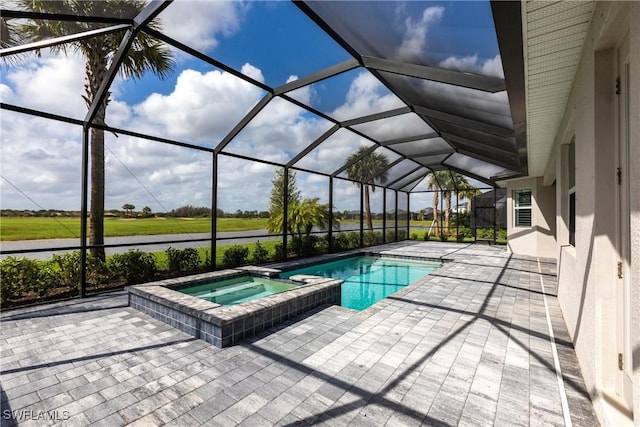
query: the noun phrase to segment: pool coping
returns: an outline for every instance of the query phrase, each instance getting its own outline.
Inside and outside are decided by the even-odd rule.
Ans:
[[[188,284],[192,285],[209,281],[233,278],[244,276],[269,277],[279,274],[278,270],[262,267],[248,266],[235,269],[217,271],[141,284],[127,287],[129,306],[220,348],[226,347],[320,306],[340,304],[342,280],[320,278],[299,284],[296,288],[237,305],[224,306],[179,292],[173,288]]]
[[[343,259],[360,256],[367,256],[385,258],[391,258],[403,260],[410,260],[428,262],[435,262],[444,264],[452,262],[453,258],[441,257],[432,257],[416,255],[408,255],[388,253],[382,253],[385,251],[366,250],[358,249],[340,253],[318,255],[308,258],[294,259],[265,264],[265,268],[276,270],[280,273],[295,269],[307,267],[327,262],[337,261]]]

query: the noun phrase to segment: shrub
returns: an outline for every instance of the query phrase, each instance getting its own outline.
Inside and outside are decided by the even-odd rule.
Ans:
[[[192,271],[197,269],[200,264],[199,252],[195,248],[175,249],[170,247],[166,252],[167,254],[169,269],[173,271]]]
[[[332,236],[333,238],[333,250],[336,251],[343,251],[349,248],[349,241],[347,235],[344,233],[336,233],[338,234]]]
[[[3,303],[11,299],[18,298],[29,291],[30,286],[38,281],[38,274],[39,270],[36,261],[25,258],[17,258],[10,256],[0,262],[0,273],[1,277],[0,284],[0,299]]]
[[[387,230],[386,233],[386,242],[395,242],[396,240],[396,234],[395,230]]]
[[[60,282],[60,275],[51,262],[43,262],[25,258],[16,258],[10,256],[0,262],[0,301],[4,303],[9,300],[20,298],[31,292],[35,292],[40,296],[45,296],[49,290],[58,286]]]
[[[318,237],[315,246],[315,252],[318,253],[328,253],[329,249],[329,240],[328,236]]]
[[[210,252],[207,250],[204,255],[204,261],[203,266],[206,270],[210,270],[213,268],[213,264]]]
[[[167,262],[169,269],[169,270],[176,271],[180,270],[180,250],[169,247],[166,251],[167,257]]]
[[[498,232],[498,239],[506,241],[507,239],[507,230],[503,228],[500,228]]]
[[[494,237],[494,230],[491,228],[477,228],[476,231],[476,238],[481,239],[493,239]]]
[[[290,244],[290,250],[299,256],[309,256],[315,254],[315,245],[318,239],[315,235],[304,235],[302,236],[295,236],[291,239]]]
[[[459,227],[457,231],[457,233],[456,238],[457,242],[463,242],[469,231],[466,227]]]
[[[417,233],[414,232],[410,234],[410,240],[417,240],[418,238],[418,237]]]
[[[81,255],[79,251],[75,251],[70,253],[66,253],[61,255],[55,254],[52,257],[53,264],[57,267],[60,275],[60,286],[69,288],[72,290],[78,290],[80,286],[81,274]]]
[[[401,241],[406,239],[407,233],[406,229],[399,229],[398,232],[398,241]]]
[[[360,247],[360,233],[355,231],[347,233],[348,248],[350,249],[352,248],[356,248]]]
[[[37,293],[41,297],[45,297],[50,290],[60,286],[61,279],[60,274],[55,268],[55,267],[52,261],[39,263],[38,279],[31,288],[31,290]]]
[[[368,231],[363,233],[363,240],[364,246],[371,246],[375,245],[382,244],[382,239],[383,237],[382,232],[374,231]]]
[[[111,273],[106,263],[100,259],[89,255],[87,259],[87,280],[91,285],[95,286],[99,286],[103,285],[108,284],[111,279]]]
[[[269,255],[268,250],[261,245],[260,241],[257,241],[254,248],[251,261],[252,263],[259,264],[266,262],[269,258]]]
[[[248,247],[239,245],[234,245],[225,250],[223,257],[222,263],[224,268],[231,268],[240,266],[248,264],[249,249]]]
[[[283,245],[283,244],[279,242],[274,245],[275,254],[275,258],[278,260],[284,259],[285,257]]]
[[[108,263],[109,270],[111,270],[117,278],[124,280],[128,284],[142,283],[151,280],[157,270],[155,262],[155,258],[154,254],[142,252],[138,250],[131,250],[126,253],[118,254],[114,254]]]

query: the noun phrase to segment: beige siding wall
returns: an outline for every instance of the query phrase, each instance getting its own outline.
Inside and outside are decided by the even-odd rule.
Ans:
[[[604,425],[640,424],[640,109],[640,26],[631,24],[640,22],[640,2],[620,3],[602,2],[597,5],[566,109],[563,127],[559,130],[550,166],[555,165],[555,187],[542,187],[553,191],[555,223],[557,244],[553,250],[558,259],[558,296],[566,323],[573,340],[587,387],[591,392],[597,414]],[[618,165],[615,146],[617,135],[617,96],[615,92],[617,45],[626,31],[629,31],[631,51],[631,111],[630,160],[631,292],[628,297],[632,316],[626,325],[630,330],[634,383],[633,408],[625,408],[625,401],[619,395],[621,377],[618,368],[620,313],[617,272],[618,253],[617,208],[617,185],[616,172]],[[576,218],[575,247],[569,244],[567,145],[575,134]],[[510,243],[512,250],[526,252],[527,244],[536,241],[537,256],[547,256],[549,249],[541,240],[527,236]],[[523,180],[507,184],[514,188]],[[542,210],[546,203],[540,202]]]
[[[541,178],[530,178],[507,182],[508,197],[507,202],[507,219],[508,249],[513,253],[533,256],[548,257],[552,258],[556,256],[555,219],[556,213],[555,187],[545,187]],[[532,189],[532,227],[515,227],[514,201],[513,197],[514,191],[520,189]]]
[[[636,426],[640,426],[640,24],[640,3],[635,2],[630,5],[629,21],[636,24],[630,27],[630,66],[631,70],[630,87],[630,115],[631,119],[630,138],[630,203],[631,217],[630,221],[631,253],[631,292],[630,299],[631,313],[632,361],[634,373],[634,413]]]

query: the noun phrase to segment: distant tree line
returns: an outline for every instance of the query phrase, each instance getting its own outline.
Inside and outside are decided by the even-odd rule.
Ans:
[[[212,212],[210,208],[206,207],[197,207],[189,205],[183,206],[173,210],[167,214],[168,216],[181,217],[210,217]],[[269,211],[247,210],[237,210],[234,212],[225,212],[221,209],[217,208],[217,218],[269,218]]]
[[[0,216],[5,217],[76,217],[80,217],[80,211],[69,211],[49,209],[47,210],[24,210],[6,209],[2,209],[0,212]]]
[[[168,216],[175,217],[187,217],[191,218],[204,217],[211,217],[211,208],[207,207],[187,205],[179,207],[168,212],[157,212],[153,213],[150,207],[146,206],[139,212],[135,211],[135,206],[128,203],[122,206],[122,210],[112,209],[105,211],[105,216],[110,217],[130,217],[128,218],[141,217],[145,218],[152,217],[164,217]],[[30,210],[8,209],[2,209],[0,212],[0,217],[81,217],[81,211],[70,211],[50,209],[46,210]],[[269,211],[247,210],[238,210],[226,213],[218,207],[217,212],[217,218],[269,218]]]
[[[186,205],[172,210],[167,216],[180,217],[211,217],[211,208],[207,207],[198,207],[190,205]]]

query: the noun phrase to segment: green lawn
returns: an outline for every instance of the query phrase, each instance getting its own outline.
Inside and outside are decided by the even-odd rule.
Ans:
[[[49,239],[60,238],[80,238],[80,218],[8,217],[1,217],[0,222],[0,240],[6,241],[17,240]],[[105,237],[140,235],[174,234],[187,233],[205,233],[211,231],[211,218],[139,218],[135,219],[113,218],[105,218]],[[217,223],[218,231],[244,231],[266,229],[267,219],[260,219],[220,218]]]
[[[1,217],[0,222],[0,241],[66,238],[80,238],[80,218],[55,217]],[[105,237],[143,235],[201,233],[211,232],[211,218],[174,218],[168,217],[166,218],[138,218],[134,219],[120,218],[105,218]],[[217,226],[219,231],[245,231],[266,229],[268,219],[256,218],[249,219],[233,218],[219,218]],[[411,226],[419,226],[428,227],[432,221],[411,221]],[[359,223],[359,220],[342,220],[341,223]],[[375,226],[382,226],[382,220],[373,220]]]

